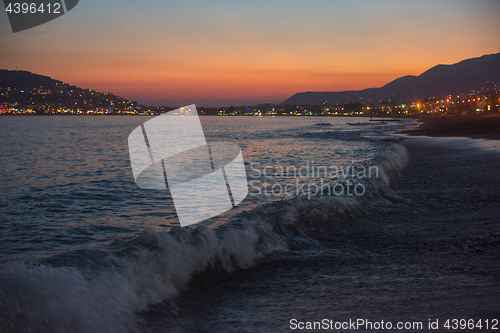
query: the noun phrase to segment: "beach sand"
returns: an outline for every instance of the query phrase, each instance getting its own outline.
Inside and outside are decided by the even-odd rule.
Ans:
[[[409,162],[394,187],[394,193],[404,199],[403,203],[370,208],[372,213],[345,226],[326,231],[309,255],[307,250],[289,252],[264,261],[254,268],[216,277],[212,281],[196,281],[175,300],[175,314],[170,315],[172,304],[156,306],[142,316],[153,331],[160,332],[176,327],[181,331],[290,332],[290,320],[294,318],[302,322],[323,320],[344,321],[366,319],[375,322],[419,321],[423,323],[423,331],[428,331],[428,320],[439,320],[439,329],[433,332],[450,332],[443,326],[447,319],[500,319],[500,152],[465,146],[452,140],[421,138],[406,138],[400,143],[408,149]]]
[[[439,116],[425,117],[420,120],[423,122],[418,129],[404,131],[403,133],[413,135],[420,135],[437,137],[464,136],[475,138],[479,138],[500,140],[500,115],[495,115],[493,116]]]

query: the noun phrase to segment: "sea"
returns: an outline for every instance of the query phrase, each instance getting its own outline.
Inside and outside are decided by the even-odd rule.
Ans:
[[[373,206],[384,205],[400,199],[391,193],[391,184],[406,164],[407,154],[404,147],[398,144],[402,136],[396,132],[416,126],[416,121],[408,119],[370,119],[366,117],[225,117],[203,116],[199,119],[208,142],[235,142],[241,149],[247,174],[248,194],[244,201],[231,210],[197,224],[181,227],[169,191],[140,189],[134,181],[128,150],[128,135],[151,116],[1,116],[0,139],[0,332],[260,332],[287,331],[289,318],[294,311],[314,308],[314,304],[296,303],[293,298],[301,287],[302,272],[336,251],[335,241],[328,237],[358,218],[370,213]],[[302,290],[312,294],[322,290]],[[192,196],[204,196],[202,190]]]

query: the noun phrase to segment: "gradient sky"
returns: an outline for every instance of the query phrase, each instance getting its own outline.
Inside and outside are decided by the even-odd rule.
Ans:
[[[417,75],[438,64],[451,64],[468,58],[500,52],[500,0],[418,0],[414,1],[392,0],[224,0],[176,1],[154,0],[141,1],[123,0],[80,0],[79,4],[67,14],[42,26],[14,34],[10,29],[6,12],[0,13],[0,68],[26,70],[52,77],[77,86],[113,93],[146,105],[178,106],[195,103],[200,106],[221,106],[263,103],[279,103],[297,92],[355,90],[381,86],[403,75]]]

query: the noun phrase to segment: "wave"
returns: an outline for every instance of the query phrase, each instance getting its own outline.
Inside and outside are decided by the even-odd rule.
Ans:
[[[328,127],[334,127],[332,123],[326,123],[322,122],[324,123],[318,123],[313,125],[313,126]]]
[[[392,145],[367,163],[378,166],[379,174],[375,179],[350,179],[352,183],[363,182],[367,189],[366,194],[360,197],[327,195],[310,198],[300,197],[265,204],[243,213],[217,228],[200,225],[195,228],[174,228],[167,232],[158,232],[148,229],[132,240],[118,240],[112,246],[112,250],[80,250],[48,258],[33,264],[13,263],[0,269],[0,332],[132,332],[140,330],[141,322],[136,314],[146,310],[153,305],[175,297],[195,277],[209,278],[213,274],[223,274],[255,266],[260,260],[273,254],[310,246],[327,229],[341,225],[363,214],[369,213],[370,207],[396,201],[389,187],[406,163],[406,149],[399,145]]]
[[[351,141],[359,141],[363,140],[362,133],[358,132],[350,131],[326,131],[322,132],[306,132],[301,134],[301,136],[314,139],[328,140]]]

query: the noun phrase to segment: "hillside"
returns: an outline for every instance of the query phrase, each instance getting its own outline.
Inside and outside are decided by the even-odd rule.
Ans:
[[[0,69],[0,103],[1,113],[32,113],[43,114],[66,113],[115,113],[134,110],[137,106],[137,102],[131,102],[123,98],[110,93],[103,93],[88,89],[83,89],[46,76],[36,74],[26,71],[13,71]]]
[[[52,89],[55,87],[56,83],[61,83],[63,82],[50,78],[51,77],[36,74],[26,71],[15,71],[0,69],[0,87],[6,88],[9,87],[12,89],[23,90],[30,90],[34,88],[41,88],[45,90]]]
[[[362,101],[374,103],[381,101],[405,102],[434,97],[440,98],[450,95],[458,95],[471,93],[475,90],[488,89],[493,87],[493,82],[500,82],[500,53],[468,59],[452,65],[438,65],[417,76],[405,76],[397,79],[379,88],[373,88],[357,91],[327,92],[300,92],[279,104],[282,105],[315,105],[322,104],[326,101],[331,105],[358,102]]]

